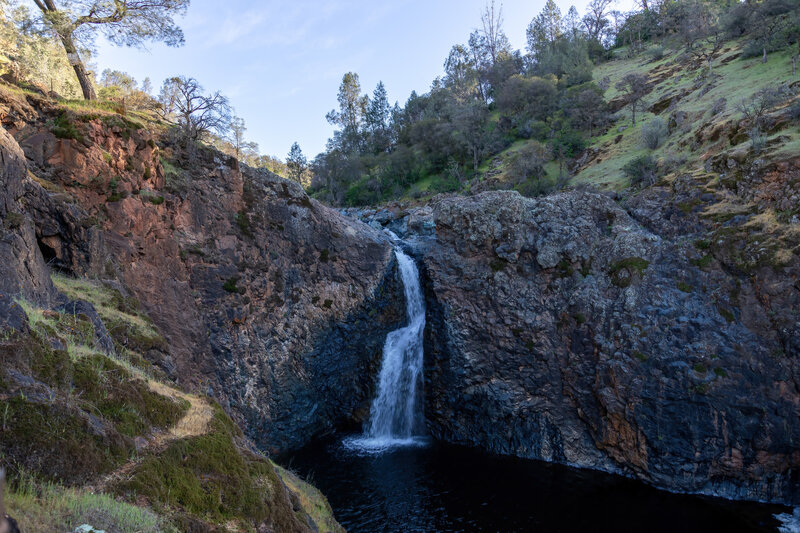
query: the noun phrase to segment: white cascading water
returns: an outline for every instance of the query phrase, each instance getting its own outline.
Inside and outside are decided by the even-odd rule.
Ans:
[[[413,260],[398,248],[395,253],[404,287],[406,302],[407,325],[388,334],[383,349],[383,359],[379,379],[377,395],[372,404],[369,423],[362,436],[345,440],[346,447],[375,452],[397,446],[421,444],[425,440],[421,438],[423,424],[421,408],[418,404],[423,367],[423,333],[425,326],[425,303],[420,284],[418,269]]]

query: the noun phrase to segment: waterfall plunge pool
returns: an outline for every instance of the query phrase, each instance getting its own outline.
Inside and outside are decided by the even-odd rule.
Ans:
[[[773,516],[786,508],[665,493],[626,478],[521,459],[488,455],[478,451],[436,443],[424,438],[424,417],[421,407],[421,376],[424,358],[422,336],[425,323],[425,305],[416,264],[398,246],[395,251],[405,291],[407,324],[387,335],[376,395],[363,434],[318,442],[288,458],[288,465],[325,492],[340,523],[351,533],[402,532],[607,532],[665,533],[775,531],[781,523]]]
[[[338,521],[351,533],[402,532],[432,532],[643,533],[692,533],[777,532],[781,523],[773,515],[788,512],[784,507],[668,493],[627,478],[536,461],[488,454],[477,450],[417,439],[409,446],[390,447],[384,442],[379,454],[375,447],[352,445],[362,441],[362,436],[345,437],[337,436],[317,442],[285,458],[283,463],[308,479],[328,497]]]

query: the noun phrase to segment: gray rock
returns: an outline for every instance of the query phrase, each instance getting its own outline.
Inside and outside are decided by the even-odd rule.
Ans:
[[[697,251],[651,232],[605,196],[576,191],[533,200],[511,192],[490,192],[467,198],[438,198],[432,203],[432,219],[437,227],[436,239],[421,240],[417,249],[426,283],[429,315],[426,337],[426,414],[432,436],[503,453],[626,474],[670,490],[798,504],[800,491],[793,473],[800,467],[800,386],[797,353],[776,358],[780,336],[756,302],[745,311],[763,318],[728,321],[720,310],[737,308],[740,304],[729,300],[738,290],[743,301],[752,289],[724,271],[693,266],[688,261]]]

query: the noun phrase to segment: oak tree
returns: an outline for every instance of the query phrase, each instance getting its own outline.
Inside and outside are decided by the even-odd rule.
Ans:
[[[78,43],[91,43],[98,33],[103,34],[111,43],[122,46],[140,46],[147,41],[161,41],[170,46],[178,46],[184,43],[183,31],[174,23],[174,17],[183,14],[191,0],[58,0],[32,0],[42,13],[42,22],[61,42],[78,79],[84,98],[88,100],[96,99],[96,95],[88,72],[78,52]]]

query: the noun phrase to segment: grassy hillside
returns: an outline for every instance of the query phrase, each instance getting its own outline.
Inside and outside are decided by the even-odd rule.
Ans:
[[[280,531],[304,531],[316,523],[319,531],[333,531],[337,526],[323,496],[286,471],[278,470],[268,459],[253,451],[243,438],[242,433],[220,407],[207,398],[180,391],[144,360],[142,352],[166,344],[136,301],[99,282],[56,276],[52,277],[57,288],[71,299],[92,303],[117,349],[110,353],[103,350],[100,336],[107,334],[94,327],[90,310],[75,314],[38,308],[22,299],[17,302],[28,318],[27,332],[5,331],[0,334],[0,445],[2,462],[10,468],[11,487],[7,496],[8,510],[26,533],[71,530],[85,523],[111,532],[205,531],[225,530],[250,531],[260,524],[268,524]]]
[[[790,56],[794,51],[784,50],[769,54],[767,63],[762,63],[760,57],[742,58],[743,42],[733,41],[721,50],[715,61],[714,73],[709,75],[704,65],[687,62],[683,50],[666,50],[662,58],[654,61],[646,52],[626,59],[627,49],[614,50],[617,57],[594,68],[594,81],[608,87],[604,95],[617,111],[605,132],[593,138],[586,152],[588,161],[582,162],[580,157],[566,181],[568,186],[590,185],[599,189],[619,191],[628,188],[631,184],[623,169],[628,162],[649,154],[662,164],[664,178],[682,173],[703,173],[709,159],[731,151],[749,150],[750,143],[743,131],[731,139],[721,133],[735,131],[744,117],[738,106],[761,91],[783,85],[795,87],[794,96],[788,96],[770,112],[776,115],[797,103],[798,77],[792,77]],[[493,187],[522,187],[510,183],[509,170],[515,156],[533,141],[520,140],[481,166],[480,174],[468,184],[470,188],[488,180],[494,181]],[[795,119],[770,132],[767,139],[767,149],[758,156],[770,162],[790,158],[800,153],[800,123]],[[614,87],[625,75],[633,72],[647,75],[651,92],[645,97],[645,110],[637,115],[637,124],[632,126],[629,107],[621,105],[619,91]],[[652,150],[642,144],[642,127],[656,116],[670,124],[670,133],[658,149]],[[551,163],[546,168],[549,180],[558,178],[558,166]],[[682,121],[680,125],[669,119],[680,113]],[[720,132],[713,138],[709,138],[714,129]]]

